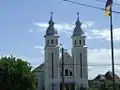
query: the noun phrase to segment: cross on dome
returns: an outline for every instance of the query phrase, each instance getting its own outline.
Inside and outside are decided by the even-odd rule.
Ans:
[[[77,12],[77,20],[79,20],[79,12]]]
[[[77,12],[77,20],[75,24],[76,24],[76,27],[80,27],[81,25],[81,23],[79,19],[79,12]]]
[[[54,24],[53,19],[53,12],[51,12],[50,15],[49,25],[53,27]]]
[[[52,21],[53,13],[53,12],[50,12],[50,18]]]

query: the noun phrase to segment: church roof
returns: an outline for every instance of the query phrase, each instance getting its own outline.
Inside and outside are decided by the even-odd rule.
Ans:
[[[81,23],[79,19],[79,13],[77,13],[78,17],[76,22],[75,25],[76,25],[73,32],[73,36],[79,35],[83,35],[84,33],[81,27]]]
[[[64,53],[64,58],[71,59],[72,57],[66,50]],[[62,56],[60,56],[60,61],[62,58]]]
[[[64,52],[64,62],[67,63],[72,63],[70,61],[72,60],[72,56],[67,52]],[[45,63],[43,63],[37,67],[32,71],[34,72],[44,72],[44,67]],[[61,63],[61,56],[59,60],[60,60]]]
[[[67,52],[64,52],[64,64],[71,64],[69,65],[73,64],[73,60],[71,55]],[[62,63],[62,57],[60,57],[60,63]]]
[[[50,36],[48,35],[55,36],[58,34],[56,29],[54,27],[54,22],[52,18],[52,13],[51,11],[51,16],[49,21],[49,25],[46,31],[45,37],[46,36]]]
[[[64,52],[64,57],[71,58],[72,58],[70,54],[68,52]]]
[[[44,70],[43,71],[44,67],[44,63],[43,63],[37,67],[32,71],[35,72],[43,72]]]

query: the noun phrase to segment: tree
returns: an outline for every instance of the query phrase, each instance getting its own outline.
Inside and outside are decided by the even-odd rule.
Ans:
[[[35,90],[35,76],[31,69],[32,69],[32,68],[28,62],[21,60],[23,59],[16,58],[12,56],[10,57],[1,57],[0,60],[0,90]]]

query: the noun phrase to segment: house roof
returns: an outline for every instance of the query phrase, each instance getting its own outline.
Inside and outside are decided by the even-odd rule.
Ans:
[[[105,80],[106,79],[104,75],[100,74],[93,79],[95,80]]]
[[[111,80],[113,80],[113,73],[110,71],[106,72],[105,75],[106,79]],[[120,78],[115,74],[114,73],[115,79],[116,80],[120,80]]]
[[[109,71],[104,74],[105,75],[101,74],[97,75],[93,80],[113,80],[113,75],[111,71]],[[115,80],[119,81],[120,79],[116,74],[114,74],[115,76]]]

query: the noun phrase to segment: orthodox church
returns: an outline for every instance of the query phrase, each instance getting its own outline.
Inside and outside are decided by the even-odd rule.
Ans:
[[[81,27],[81,23],[79,19],[79,13],[77,14],[78,16],[75,25],[75,27],[73,31],[73,33],[71,37],[72,43],[71,54],[69,54],[66,50],[63,54],[64,58],[64,90],[81,90],[81,88],[88,88],[88,72],[87,55],[87,48],[85,44],[85,40],[86,36],[85,36],[83,31]],[[57,31],[54,27],[54,23],[55,24],[51,16],[49,21],[49,25],[44,36],[45,40],[45,44],[44,49],[45,50],[44,57],[44,63],[43,63],[33,70],[35,72],[36,76],[36,83],[37,89],[35,90],[62,90],[61,86],[62,80],[62,69],[61,64],[62,59],[60,55],[61,50],[60,52],[59,36]]]

